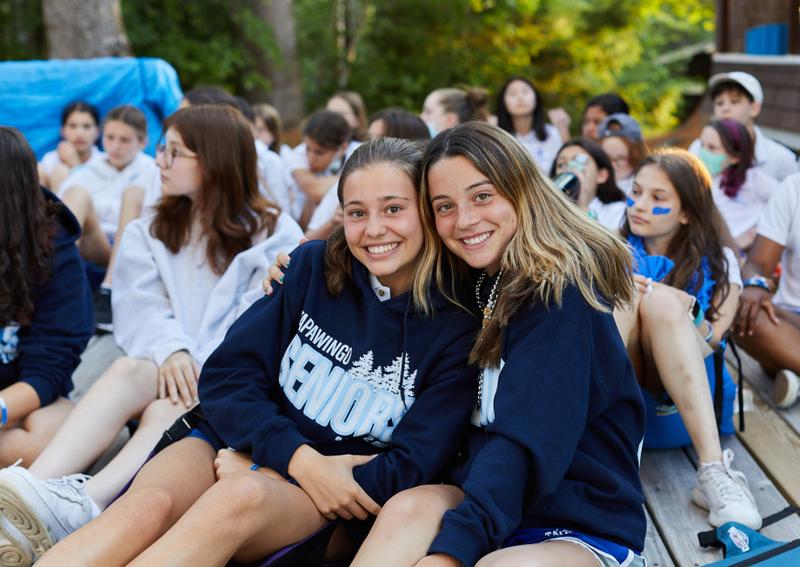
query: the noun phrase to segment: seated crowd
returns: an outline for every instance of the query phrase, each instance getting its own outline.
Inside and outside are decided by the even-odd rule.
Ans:
[[[722,448],[719,436],[733,433],[735,383],[713,360],[734,340],[775,379],[775,403],[786,408],[797,400],[800,383],[800,171],[793,152],[766,137],[755,124],[764,98],[759,82],[748,73],[733,72],[710,78],[713,118],[688,150],[649,147],[625,100],[609,92],[586,102],[579,137],[570,137],[570,118],[563,109],[546,110],[540,91],[525,77],[510,77],[500,88],[492,110],[488,91],[474,87],[440,88],[428,94],[419,116],[395,107],[368,116],[360,94],[342,90],[304,121],[300,145],[287,146],[278,110],[205,86],[187,92],[179,110],[165,120],[155,159],[145,154],[148,126],[141,110],[122,104],[101,117],[88,102],[75,101],[62,111],[61,142],[38,163],[23,135],[12,127],[0,129],[0,462],[0,566],[193,565],[261,564],[269,556],[341,561],[360,566],[541,565],[644,565],[645,516],[639,470],[642,449],[693,446],[698,458],[696,485],[685,488],[714,527],[733,520],[757,529],[762,521],[744,474],[732,468],[733,452]]]

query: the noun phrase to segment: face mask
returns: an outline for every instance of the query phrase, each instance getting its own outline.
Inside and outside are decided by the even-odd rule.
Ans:
[[[426,126],[429,132],[431,138],[435,138],[438,133],[438,131],[435,125],[431,122],[425,122]]]
[[[709,152],[706,148],[700,148],[698,155],[699,158],[707,168],[711,176],[714,177],[718,175],[723,171],[725,162],[727,158],[726,154],[717,154]]]

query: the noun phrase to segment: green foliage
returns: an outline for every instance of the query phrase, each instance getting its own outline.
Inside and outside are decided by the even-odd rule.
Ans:
[[[222,86],[233,92],[243,94],[259,87],[268,87],[267,78],[255,71],[258,53],[275,53],[271,29],[253,13],[252,9],[243,1],[209,0],[143,0],[129,1],[122,0],[122,8],[127,34],[134,53],[138,56],[160,57],[170,62],[178,71],[184,90],[200,84],[213,84]]]
[[[26,0],[0,0],[0,60],[19,60],[40,59],[45,57],[46,49],[44,38],[44,28],[40,3]]]
[[[346,86],[362,93],[371,110],[396,104],[417,111],[430,90],[459,83],[483,86],[495,92],[510,75],[523,75],[535,81],[548,107],[564,106],[574,118],[573,130],[578,131],[577,119],[587,98],[600,92],[617,91],[630,101],[633,112],[648,131],[662,131],[677,125],[682,91],[691,80],[684,76],[687,60],[678,60],[670,64],[656,64],[656,59],[664,53],[712,38],[714,15],[712,0],[438,0],[407,0],[388,2],[373,0],[296,0],[299,52],[303,54],[303,81],[309,109],[324,104],[326,97],[340,86],[336,72],[336,35],[331,16],[341,1],[360,12],[362,22],[348,70]]]

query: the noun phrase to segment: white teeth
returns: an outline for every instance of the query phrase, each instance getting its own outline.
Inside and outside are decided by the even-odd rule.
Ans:
[[[480,235],[470,238],[462,240],[468,245],[475,245],[479,244],[483,242],[489,238],[491,234],[489,231]]]
[[[389,244],[378,246],[368,246],[367,249],[370,254],[383,254],[393,250],[400,244],[398,243]]]

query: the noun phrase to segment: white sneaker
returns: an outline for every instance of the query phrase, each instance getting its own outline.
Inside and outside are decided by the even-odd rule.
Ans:
[[[41,556],[57,542],[92,520],[94,516],[92,502],[83,488],[89,476],[79,474],[43,481],[36,478],[25,468],[16,465],[0,470],[0,511],[10,524],[20,532],[27,539],[36,555]],[[3,529],[10,540],[11,535]]]
[[[729,468],[734,456],[730,449],[726,449],[723,453],[723,459],[722,463],[704,466],[697,470],[697,485],[692,492],[692,498],[695,504],[709,511],[709,522],[713,527],[718,527],[727,522],[732,521],[738,522],[756,530],[761,527],[762,519],[757,509],[753,495],[750,491],[744,473]]]
[[[794,404],[797,400],[800,392],[800,377],[789,369],[783,369],[776,373],[774,383],[773,397],[776,404],[779,408],[787,408]]]
[[[4,516],[0,516],[0,528],[4,535],[0,535],[0,566],[5,567],[31,567],[34,557],[32,548],[25,538]]]

